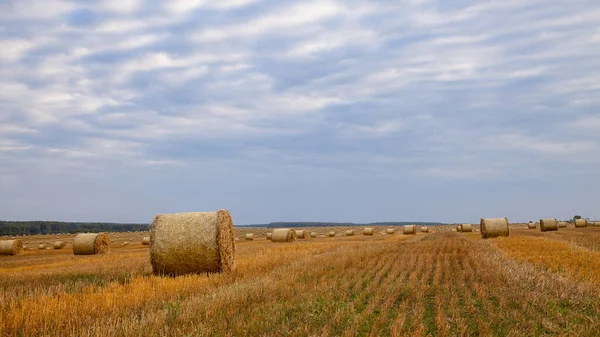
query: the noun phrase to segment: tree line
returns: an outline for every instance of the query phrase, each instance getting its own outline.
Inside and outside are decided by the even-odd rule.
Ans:
[[[71,234],[87,232],[117,232],[140,231],[146,231],[150,228],[148,224],[129,224],[113,223],[91,222],[68,222],[46,221],[0,221],[0,235],[27,235],[50,234],[70,233]]]

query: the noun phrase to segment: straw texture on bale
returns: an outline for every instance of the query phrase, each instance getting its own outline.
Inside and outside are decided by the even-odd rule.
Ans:
[[[254,234],[250,233],[246,233],[248,234],[245,234],[245,240],[254,240]]]
[[[363,235],[373,235],[374,233],[374,232],[373,228],[364,228],[363,231]]]
[[[429,232],[429,228],[425,226],[424,226],[420,228],[420,231],[424,233],[428,233]]]
[[[395,230],[391,228],[390,228],[386,230],[386,233],[389,234],[394,234],[395,232]]]
[[[223,272],[229,272],[236,269],[235,254],[236,250],[233,223],[228,210],[220,210],[215,212],[201,212],[166,214],[160,214],[155,217],[151,227],[150,260],[155,274],[177,275],[194,273]]]
[[[17,239],[13,240],[4,240],[0,241],[0,255],[18,255],[22,253],[23,249],[23,245],[21,241]]]
[[[298,239],[302,239],[306,238],[306,231],[304,230],[295,230],[296,234],[296,236]]]
[[[79,234],[74,238],[73,245],[73,249],[74,255],[91,255],[98,254],[107,253],[110,249],[108,236],[104,233],[88,233],[84,234]]]
[[[461,232],[473,232],[473,228],[472,224],[462,224],[461,227]]]
[[[417,233],[416,226],[417,225],[404,225],[403,228],[403,234],[405,235],[409,235],[415,234]]]
[[[558,229],[558,224],[556,219],[554,218],[550,219],[540,219],[540,228],[542,232],[551,231],[557,231]]]
[[[576,228],[580,228],[587,227],[588,223],[587,224],[587,219],[576,219],[575,222],[575,226]]]
[[[536,229],[536,223],[532,222],[529,222],[528,225],[528,229]]]
[[[55,250],[59,250],[64,248],[66,246],[66,242],[64,241],[56,241],[53,246]]]
[[[146,237],[143,237],[142,241],[142,245],[150,245],[150,237],[148,236],[144,236]]]
[[[558,228],[565,228],[567,227],[567,223],[565,222],[558,222]]]
[[[509,237],[509,223],[507,218],[486,218],[488,219],[481,218],[480,222],[481,236],[483,238],[491,238],[503,236],[504,237]]]
[[[354,236],[355,233],[354,230],[348,230],[344,233],[346,233],[346,236]]]
[[[297,236],[296,232],[294,229],[284,228],[278,228],[273,230],[271,237],[271,241],[274,242],[292,242],[296,240]]]
[[[314,238],[317,237],[317,233],[315,232],[311,232],[310,235],[310,237]]]
[[[334,237],[335,236],[335,232],[334,231],[330,231],[328,234],[329,237]]]
[[[271,234],[270,232],[266,234],[266,238],[267,240],[271,240],[272,238],[272,232]]]

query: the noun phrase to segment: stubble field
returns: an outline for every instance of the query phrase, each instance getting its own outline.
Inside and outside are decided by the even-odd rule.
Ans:
[[[185,335],[200,336],[259,336],[263,335],[326,336],[469,336],[487,335],[508,336],[544,335],[598,336],[600,332],[600,228],[562,228],[557,232],[543,233],[516,225],[508,238],[482,240],[479,232],[459,233],[437,229],[435,233],[401,234],[401,227],[392,235],[381,234],[382,228],[376,228],[374,236],[338,236],[331,238],[322,235],[333,229],[340,233],[342,228],[312,229],[320,236],[291,243],[272,243],[264,238],[266,230],[250,229],[236,230],[236,236],[241,237],[248,232],[258,233],[254,241],[236,240],[238,269],[234,274],[181,276],[176,278],[152,276],[148,247],[141,245],[141,233],[130,233],[111,235],[113,241],[110,254],[91,256],[73,256],[70,243],[64,250],[37,250],[39,242],[55,242],[55,235],[30,240],[29,247],[36,247],[19,256],[0,256],[0,336],[67,336],[127,335],[146,336]]]

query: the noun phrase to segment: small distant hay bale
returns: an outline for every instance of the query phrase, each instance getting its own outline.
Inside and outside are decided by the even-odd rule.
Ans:
[[[576,228],[580,228],[587,227],[588,225],[587,219],[576,219],[574,223]]]
[[[66,242],[64,241],[56,241],[53,246],[54,249],[57,250],[63,249],[66,245]]]
[[[566,228],[567,226],[567,222],[561,221],[563,222],[558,222],[558,228]]]
[[[392,228],[388,228],[387,230],[386,228],[386,233],[389,234],[394,234],[395,232],[396,231]]]
[[[295,230],[296,234],[296,237],[299,239],[305,239],[306,237],[306,231],[304,230]]]
[[[551,218],[553,219],[540,219],[540,228],[542,232],[551,231],[557,231],[558,229],[558,224],[556,218]]]
[[[271,241],[274,242],[292,242],[296,240],[297,238],[297,234],[295,230],[294,229],[286,228],[278,228],[273,230],[271,237]]]
[[[109,244],[110,244],[108,236],[104,233],[87,233],[83,234],[79,234],[74,238],[73,245],[73,249],[74,255],[89,255],[100,254],[109,252],[110,247]]]
[[[142,240],[142,245],[150,245],[150,237],[148,236],[144,236]]]
[[[348,230],[345,232],[346,236],[354,236],[355,233],[354,230]]]
[[[245,234],[245,240],[254,240],[254,234],[250,233],[246,233],[248,234]]]
[[[270,232],[266,234],[266,238],[267,240],[271,240],[272,238],[272,233]]]
[[[421,232],[425,233],[429,233],[429,231],[430,231],[428,227],[424,226],[423,225],[420,229]]]
[[[315,232],[311,232],[310,235],[310,237],[314,238],[317,237],[317,233]]]
[[[413,235],[417,233],[417,229],[416,225],[404,225],[403,228],[403,234],[406,235]]]
[[[185,274],[217,272],[228,272],[236,270],[235,251],[235,237],[232,219],[228,211],[223,209],[215,212],[199,212],[168,214],[160,214],[155,217],[151,226],[151,233],[150,258],[154,274],[175,276]]]
[[[458,232],[462,232],[462,226],[460,223],[458,226],[457,224],[456,231]]]
[[[507,218],[486,218],[488,219],[481,218],[480,222],[481,238],[508,237],[510,232],[509,227],[509,223]]]
[[[21,241],[17,239],[13,240],[4,240],[0,241],[0,255],[19,255],[22,253],[23,249],[23,245]]]
[[[130,242],[126,241],[121,244],[122,246],[129,245],[129,243]]]
[[[328,237],[335,237],[335,231],[331,231],[329,232],[328,233]]]
[[[528,225],[528,229],[536,229],[537,225],[536,227],[536,223],[532,222],[529,222]]]
[[[374,229],[372,228],[364,228],[363,231],[363,235],[371,235],[371,237],[374,233]]]
[[[41,244],[38,246],[38,250],[43,250],[47,247],[46,246],[45,244]]]
[[[473,232],[473,228],[472,224],[462,224],[461,227],[461,232]]]

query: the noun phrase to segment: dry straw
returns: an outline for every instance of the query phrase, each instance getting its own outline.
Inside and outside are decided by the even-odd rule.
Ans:
[[[542,232],[551,231],[557,231],[558,229],[558,224],[556,218],[551,218],[553,219],[540,219],[540,228]]]
[[[587,219],[576,219],[575,222],[575,226],[576,228],[580,228],[587,227],[588,226]]]
[[[46,248],[45,244],[41,244],[38,246],[38,250],[44,250]]]
[[[363,231],[363,235],[373,235],[374,233],[374,232],[373,228],[364,228]]]
[[[73,245],[73,249],[74,255],[90,255],[106,253],[108,252],[110,248],[109,244],[110,244],[108,236],[104,233],[89,233],[85,234],[79,234],[74,238]]]
[[[56,241],[53,246],[54,249],[57,250],[63,249],[66,245],[66,242],[64,241]]]
[[[420,228],[420,231],[424,233],[429,233],[429,228],[425,226],[424,226]]]
[[[507,218],[486,218],[488,219],[481,218],[480,222],[481,234],[481,238],[489,238],[498,237],[502,236],[507,237],[509,236],[509,223]]]
[[[330,237],[334,237],[335,236],[335,232],[334,231],[330,231],[329,233],[328,231],[328,236]]]
[[[458,232],[462,232],[462,225],[458,224],[460,225],[457,225],[456,230]]]
[[[315,232],[311,232],[310,235],[310,237],[314,238],[317,237],[317,233]]]
[[[386,228],[386,233],[389,234],[394,234],[395,232],[396,231],[392,228],[388,228],[387,230]]]
[[[296,232],[294,229],[284,228],[277,228],[279,229],[274,229],[271,236],[271,241],[274,242],[292,242],[296,240],[297,236]]]
[[[175,275],[210,272],[228,272],[236,269],[235,254],[235,241],[233,223],[228,210],[220,210],[216,212],[200,212],[155,215],[151,228],[150,260],[155,274]]]
[[[566,228],[567,226],[567,222],[558,222],[558,228]]]
[[[528,225],[528,229],[536,229],[536,223],[532,222],[529,222]]]
[[[18,255],[22,253],[23,249],[23,245],[21,241],[17,239],[13,240],[4,240],[0,241],[0,255]]]
[[[403,228],[403,234],[406,235],[412,235],[417,233],[416,226],[417,225],[404,225]]]
[[[355,233],[354,230],[347,230],[346,232],[346,236],[354,236]]]
[[[298,239],[302,239],[306,238],[306,231],[304,230],[295,230],[296,234],[296,236]]]
[[[150,245],[150,237],[148,236],[144,236],[146,237],[143,237],[142,241],[142,245]]]
[[[272,238],[272,233],[270,232],[266,234],[266,238],[267,240],[271,240]]]
[[[254,234],[250,233],[246,233],[248,234],[245,234],[245,240],[254,240]]]
[[[473,228],[472,224],[462,224],[461,227],[461,232],[473,232]]]

